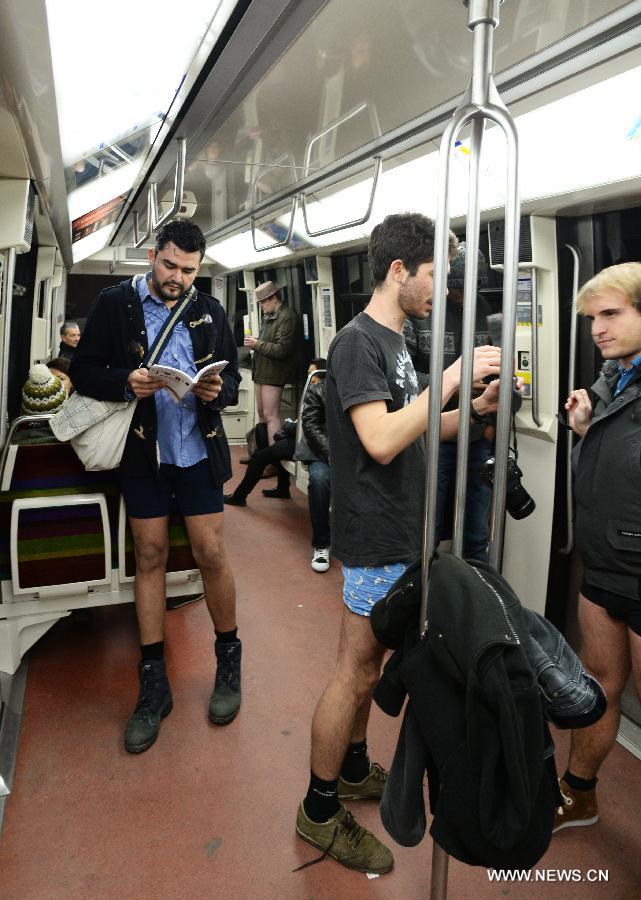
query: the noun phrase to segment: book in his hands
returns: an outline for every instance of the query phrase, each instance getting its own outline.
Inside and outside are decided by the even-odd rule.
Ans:
[[[193,377],[186,373],[170,366],[155,364],[149,368],[149,375],[162,380],[173,399],[178,403],[191,391],[194,385],[207,376],[219,374],[227,365],[228,361],[222,360],[210,364],[204,367]]]

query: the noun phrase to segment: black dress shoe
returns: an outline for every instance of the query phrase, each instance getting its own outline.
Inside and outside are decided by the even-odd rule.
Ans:
[[[234,506],[245,507],[247,504],[245,498],[236,497],[233,493],[228,495],[224,495],[223,498],[225,504]]]
[[[173,610],[178,609],[184,606],[198,601],[204,598],[205,594],[196,594],[192,595],[181,595],[166,598],[166,610]]]
[[[289,490],[285,492],[276,488],[274,489],[267,489],[262,491],[263,495],[268,498],[291,499],[291,496]]]

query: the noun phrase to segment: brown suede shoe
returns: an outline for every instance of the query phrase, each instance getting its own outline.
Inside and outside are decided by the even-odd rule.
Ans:
[[[557,810],[552,831],[554,833],[564,828],[579,826],[589,826],[597,823],[599,819],[598,808],[595,789],[584,791],[573,790],[562,777],[559,783],[564,803]]]

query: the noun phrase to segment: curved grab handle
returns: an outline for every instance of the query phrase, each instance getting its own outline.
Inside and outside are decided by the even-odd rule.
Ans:
[[[292,199],[290,217],[288,229],[284,238],[268,245],[259,247],[256,242],[256,219],[254,215],[250,215],[250,221],[253,245],[256,252],[262,252],[287,245],[291,239],[293,232],[293,228],[297,199],[295,194]],[[255,206],[256,198],[257,186],[261,178],[262,178],[275,169],[282,167],[283,163],[288,163],[293,171],[295,168],[295,161],[291,154],[287,153],[280,157],[271,165],[260,172],[254,179],[252,184],[251,205],[252,210]]]
[[[573,281],[568,371],[567,396],[575,389],[575,378],[578,330],[578,319],[576,311],[576,304],[578,291],[579,271],[579,255],[577,250],[573,245],[565,244],[573,258]],[[566,471],[566,532],[567,538],[565,546],[559,550],[560,554],[567,555],[571,552],[574,544],[574,532],[572,512],[573,506],[572,473],[572,466],[571,457],[574,444],[574,431],[569,431],[567,436],[566,457],[565,463]]]
[[[320,140],[364,111],[368,111],[373,134],[376,138],[381,136],[380,124],[375,107],[369,101],[365,101],[331,123],[309,140],[306,148],[303,173],[303,177],[307,177],[310,171],[312,150],[313,146]],[[366,211],[363,217],[315,231],[310,229],[307,214],[307,196],[301,192],[300,201],[306,233],[311,237],[317,237],[364,224],[370,217],[372,211],[378,180],[382,166],[382,158],[377,155],[374,159],[374,166],[372,186]]]
[[[174,201],[170,209],[157,220],[154,214],[153,225],[153,231],[159,228],[176,215],[180,210],[182,203],[184,184],[187,139],[178,137],[177,142],[178,147],[177,154],[177,160],[175,172],[174,191]],[[157,214],[157,206],[155,212]]]
[[[382,165],[382,158],[378,155],[374,157],[374,167],[372,185],[367,208],[365,214],[360,218],[315,231],[310,229],[307,217],[307,197],[301,193],[301,206],[306,232],[311,237],[316,237],[364,224],[370,217],[372,211],[377,184]]]
[[[155,183],[150,183],[148,187],[147,210],[147,223],[145,232],[141,237],[139,233],[139,215],[138,210],[134,210],[133,215],[134,248],[139,248],[148,241],[154,229],[154,221],[156,213],[156,187]]]

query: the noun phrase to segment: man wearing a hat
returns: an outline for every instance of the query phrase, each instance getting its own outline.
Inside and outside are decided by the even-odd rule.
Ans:
[[[483,560],[487,558],[491,488],[480,479],[478,470],[492,454],[491,444],[485,436],[486,422],[472,421],[470,429],[466,510],[463,553],[466,558]],[[466,245],[463,241],[451,263],[447,284],[446,314],[443,367],[447,368],[461,355]],[[456,436],[441,442],[439,457],[437,526],[437,541],[445,540],[451,536],[451,517],[456,473],[457,441]],[[431,315],[424,319],[408,317],[404,324],[404,336],[421,387],[427,386],[429,382],[432,324]],[[491,341],[487,320],[490,309],[483,297],[477,294],[476,316],[474,342],[475,346],[490,345]],[[477,287],[487,282],[487,267],[485,258],[479,250]],[[458,394],[443,409],[448,410],[458,407]],[[486,386],[482,383],[473,385],[478,394]]]
[[[280,408],[283,389],[286,384],[295,381],[298,373],[298,350],[299,320],[297,314],[281,300],[278,286],[273,280],[257,285],[254,295],[262,310],[262,322],[259,336],[245,335],[244,345],[254,351],[252,359],[252,375],[255,385],[256,403],[259,420],[267,425],[268,444],[273,444],[274,434],[281,429]]]

